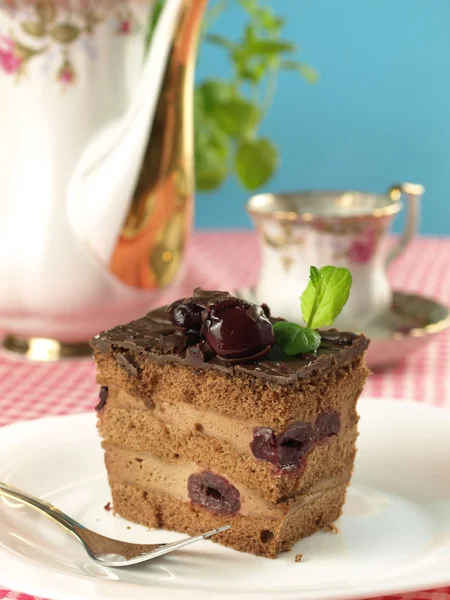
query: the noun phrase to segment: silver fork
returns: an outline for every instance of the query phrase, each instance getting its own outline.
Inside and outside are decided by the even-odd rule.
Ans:
[[[89,556],[95,561],[105,566],[114,567],[123,567],[143,562],[183,548],[194,543],[230,529],[231,525],[226,525],[200,535],[183,539],[174,543],[164,544],[136,544],[112,539],[99,534],[88,529],[46,501],[33,496],[15,487],[0,482],[0,496],[5,496],[19,501],[42,512],[46,516],[52,519],[71,533],[81,542]]]

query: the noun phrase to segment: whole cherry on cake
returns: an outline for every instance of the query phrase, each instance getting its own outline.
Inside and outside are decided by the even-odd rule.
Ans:
[[[207,344],[218,357],[225,359],[246,359],[260,357],[269,352],[275,341],[273,327],[263,308],[257,305],[227,294],[214,293],[212,297],[208,295],[202,298],[200,291],[198,296],[187,298],[170,306],[168,311],[171,322],[177,327],[187,330],[199,332]]]

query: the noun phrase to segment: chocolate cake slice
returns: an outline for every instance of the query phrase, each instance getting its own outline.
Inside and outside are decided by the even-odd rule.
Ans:
[[[341,513],[354,462],[358,418],[355,406],[368,374],[364,357],[369,341],[362,335],[331,331],[320,332],[320,347],[311,353],[288,357],[274,342],[273,323],[267,308],[249,304],[224,292],[195,291],[194,296],[151,312],[138,320],[102,333],[92,341],[101,391],[98,408],[98,427],[102,439],[114,511],[126,519],[148,526],[196,534],[227,523],[233,527],[213,540],[238,550],[273,558],[282,551],[289,550],[297,540],[331,524]]]

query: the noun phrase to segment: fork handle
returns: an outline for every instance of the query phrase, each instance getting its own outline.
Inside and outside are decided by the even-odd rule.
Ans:
[[[6,496],[6,497],[18,500],[29,506],[38,510],[48,517],[53,520],[78,537],[77,533],[77,529],[84,529],[84,527],[67,515],[44,500],[40,499],[12,486],[0,481],[0,496]]]

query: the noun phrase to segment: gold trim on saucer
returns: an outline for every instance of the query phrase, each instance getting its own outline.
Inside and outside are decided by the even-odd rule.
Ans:
[[[427,313],[423,318],[428,320],[429,322],[421,326],[415,327],[411,327],[407,333],[395,331],[391,338],[398,340],[410,337],[421,337],[438,334],[450,326],[450,309],[446,306],[428,297],[417,294],[409,294],[395,291],[393,292],[394,310],[398,316],[404,316],[407,318],[414,314],[414,307],[417,310],[416,315],[421,309],[423,313]]]
[[[66,343],[48,338],[38,338],[34,337],[26,338],[10,334],[5,336],[2,341],[2,345],[3,349],[37,362],[52,362],[69,358],[82,358],[92,356],[92,349],[88,343]]]

